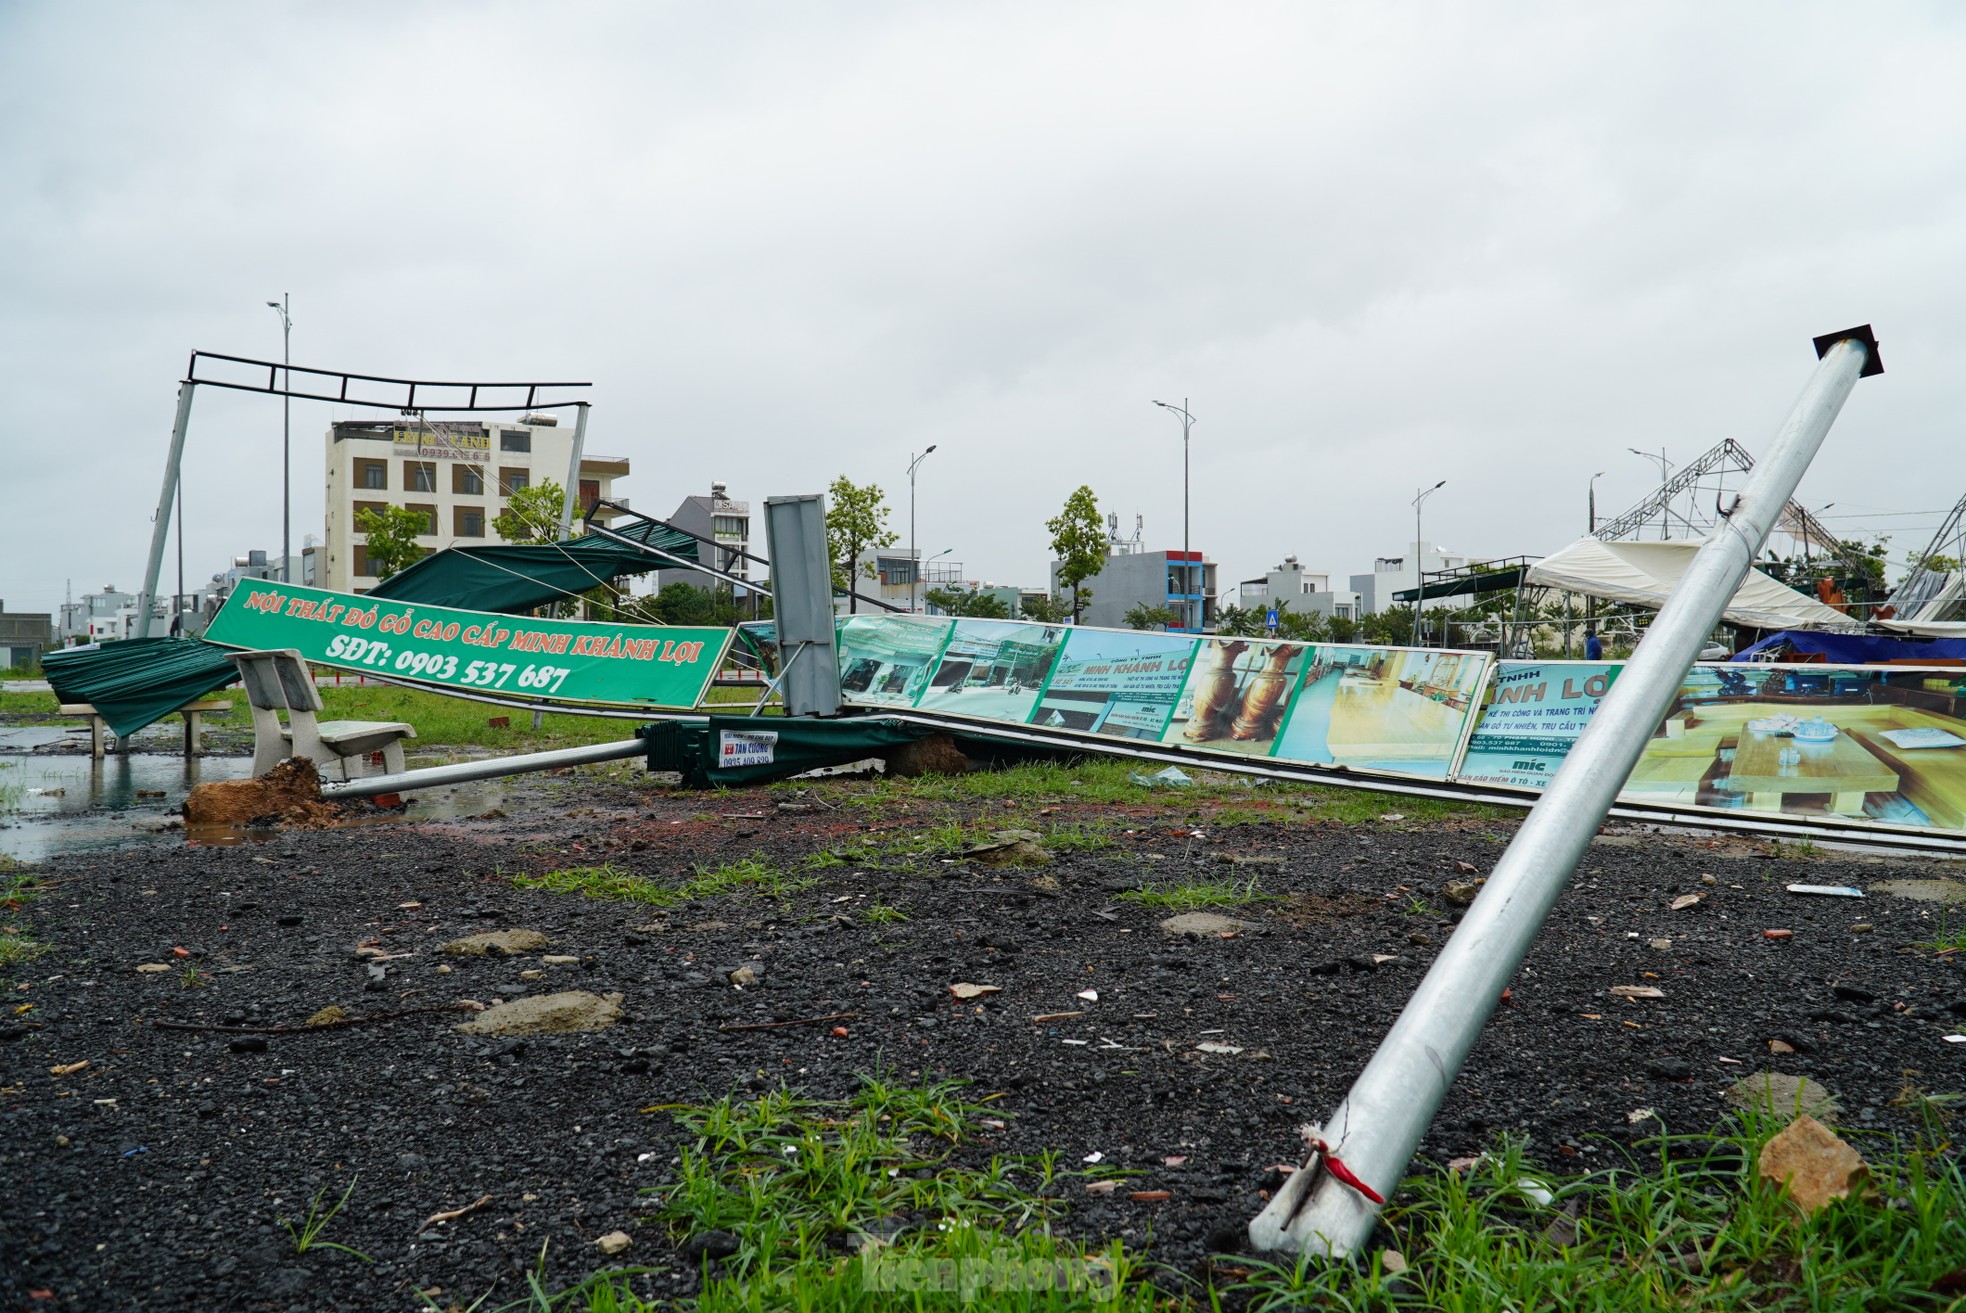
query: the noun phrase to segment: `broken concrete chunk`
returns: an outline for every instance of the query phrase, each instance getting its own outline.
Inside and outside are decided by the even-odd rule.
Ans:
[[[598,1237],[597,1246],[605,1255],[612,1257],[625,1251],[632,1246],[632,1238],[625,1232],[617,1230]]]
[[[535,951],[549,945],[551,941],[543,934],[532,930],[516,929],[475,934],[442,945],[439,951],[444,954],[456,956],[484,956],[494,951],[508,956]]]
[[[1052,856],[1042,845],[1042,834],[1025,829],[1007,829],[993,833],[991,841],[972,845],[963,851],[962,857],[988,866],[1041,866],[1051,864]]]
[[[1482,881],[1449,880],[1442,887],[1443,896],[1449,901],[1460,906],[1468,906],[1474,901],[1479,892]]]
[[[467,1034],[519,1035],[589,1031],[610,1027],[623,1017],[620,994],[598,995],[584,991],[567,992],[518,998],[489,1008],[473,1020],[456,1026],[455,1030]]]
[[[1770,1071],[1762,1071],[1749,1076],[1731,1086],[1723,1095],[1724,1102],[1738,1109],[1759,1111],[1786,1121],[1799,1117],[1836,1117],[1840,1111],[1833,1095],[1822,1086],[1808,1079]]]
[[[1868,1176],[1868,1167],[1859,1153],[1813,1117],[1803,1115],[1765,1145],[1759,1159],[1759,1175],[1772,1185],[1786,1188],[1791,1198],[1805,1214],[1817,1211],[1833,1200],[1862,1192]]]
[[[964,982],[950,984],[949,991],[955,998],[966,1001],[1001,991],[1002,986]]]

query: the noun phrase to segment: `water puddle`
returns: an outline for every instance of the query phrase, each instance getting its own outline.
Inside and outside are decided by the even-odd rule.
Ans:
[[[41,864],[65,855],[138,845],[181,844],[227,845],[262,842],[279,836],[275,830],[201,826],[187,831],[179,822],[180,807],[191,788],[201,782],[247,778],[251,772],[250,757],[210,756],[188,759],[168,753],[111,754],[98,761],[86,755],[55,755],[32,751],[61,738],[65,730],[27,727],[7,730],[0,740],[0,855],[24,864]],[[462,820],[502,807],[508,796],[508,780],[490,780],[413,793],[404,812],[383,815],[359,824]]]

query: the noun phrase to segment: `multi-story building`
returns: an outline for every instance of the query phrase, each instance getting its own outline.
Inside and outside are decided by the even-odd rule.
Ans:
[[[512,422],[345,421],[332,424],[326,436],[326,537],[315,563],[321,587],[363,593],[376,583],[356,516],[362,509],[394,505],[424,514],[429,531],[417,539],[426,550],[503,541],[493,526],[513,492],[551,479],[565,486],[572,452],[572,430],[559,427],[556,415],[531,414]],[[596,500],[622,501],[613,494],[614,481],[629,474],[628,458],[584,455],[578,471],[578,505],[590,509]]]
[[[1124,614],[1137,606],[1164,607],[1174,614],[1177,622],[1167,627],[1172,632],[1202,632],[1215,627],[1217,603],[1217,565],[1198,550],[1127,551],[1110,554],[1101,570],[1081,585],[1092,594],[1081,616],[1082,624],[1114,628],[1125,628]],[[1052,591],[1069,605],[1072,593],[1058,578],[1062,562],[1053,561],[1050,572]]]
[[[54,641],[53,616],[48,613],[5,612],[4,601],[0,601],[0,670],[37,666],[43,651]]]
[[[1360,596],[1361,614],[1377,613],[1395,605],[1393,594],[1400,590],[1418,588],[1422,574],[1443,570],[1459,568],[1468,564],[1468,558],[1448,554],[1436,545],[1416,542],[1410,544],[1402,556],[1376,558],[1373,573],[1352,575],[1349,581],[1351,590]]]
[[[932,588],[961,586],[963,576],[962,563],[947,560],[947,550],[919,558],[907,548],[889,547],[864,550],[857,559],[853,587],[863,598],[873,597],[902,610],[927,611],[926,593]],[[835,611],[844,615],[855,608],[851,599],[842,594],[835,597]],[[863,603],[857,609],[863,612],[879,612],[880,608]]]
[[[713,540],[720,546],[740,552],[752,552],[751,523],[748,501],[730,499],[726,483],[713,480],[709,496],[695,495],[687,496],[667,521],[677,528]],[[704,588],[726,586],[702,572],[677,568],[657,571],[656,587],[681,582]],[[718,553],[727,559],[715,561],[707,550],[700,553],[699,559],[723,569],[725,573],[749,580],[753,577],[753,563],[734,553]]]
[[[1360,594],[1349,590],[1332,590],[1328,573],[1307,571],[1293,554],[1263,576],[1242,581],[1239,586],[1239,605],[1245,608],[1266,611],[1280,602],[1286,602],[1296,614],[1314,614],[1351,620],[1358,619],[1362,613]]]

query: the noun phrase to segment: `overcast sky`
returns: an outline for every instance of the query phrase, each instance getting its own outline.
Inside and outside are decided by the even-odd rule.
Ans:
[[[1758,452],[1813,366],[1812,335],[1873,322],[1889,373],[1861,383],[1805,483],[1803,499],[1915,549],[1966,487],[1966,8],[1944,4],[1433,5],[879,4],[133,4],[0,0],[0,596],[10,610],[52,610],[65,588],[138,587],[179,379],[191,349],[277,357],[281,333],[266,299],[292,293],[295,363],[408,377],[592,379],[591,452],[633,458],[622,493],[660,514],[721,478],[739,498],[821,490],[838,473],[886,488],[905,537],[908,453],[939,443],[920,473],[920,540],[994,582],[1040,582],[1048,556],[1042,524],[1082,482],[1157,549],[1181,544],[1180,425],[1150,399],[1192,399],[1194,539],[1233,581],[1291,555],[1342,577],[1410,542],[1415,485],[1449,481],[1427,505],[1426,537],[1468,554],[1550,553],[1581,532],[1592,472],[1605,510],[1623,509],[1657,478],[1630,445],[1686,458],[1730,435]],[[188,579],[280,541],[280,402],[205,389],[196,402],[185,465]],[[322,438],[330,407],[295,404],[295,536],[321,532]]]

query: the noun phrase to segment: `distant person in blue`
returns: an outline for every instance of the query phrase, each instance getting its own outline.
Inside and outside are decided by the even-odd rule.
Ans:
[[[1584,653],[1587,660],[1594,661],[1603,660],[1603,647],[1599,637],[1594,629],[1587,629],[1584,644]]]

